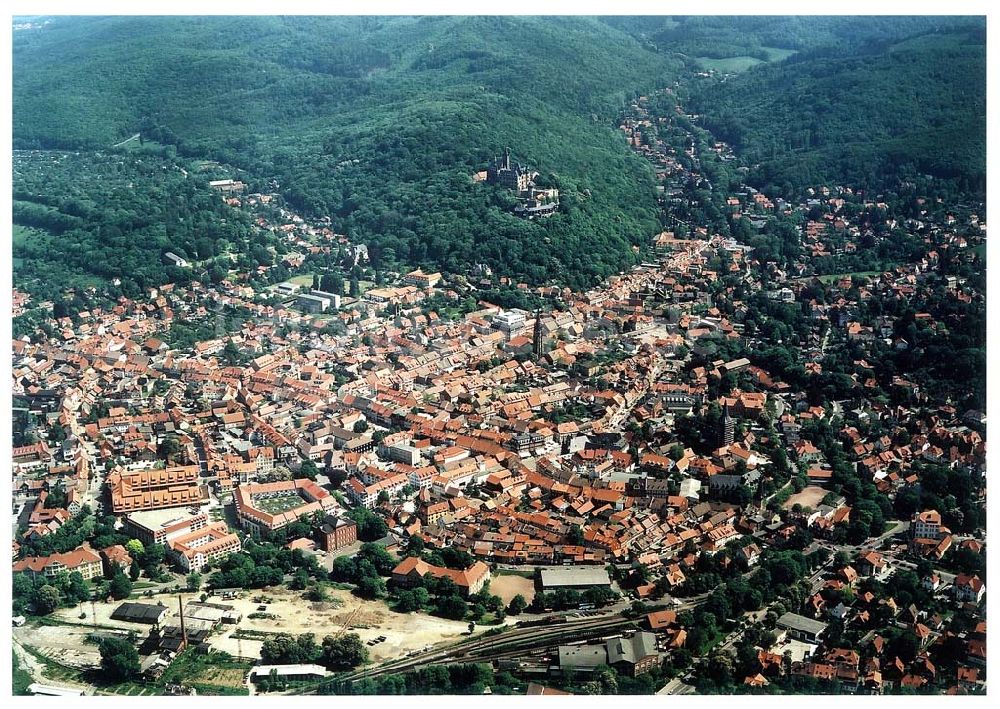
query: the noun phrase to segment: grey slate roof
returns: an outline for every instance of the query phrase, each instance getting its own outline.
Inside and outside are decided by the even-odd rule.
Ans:
[[[644,632],[637,632],[630,638],[617,638],[607,641],[609,663],[614,664],[620,662],[635,664],[644,658],[657,654],[656,639],[654,633]]]
[[[122,604],[112,613],[111,618],[120,621],[155,624],[159,622],[169,610],[166,606],[127,602]]]
[[[591,645],[569,646],[559,646],[559,666],[577,668],[595,668],[601,665],[608,664],[608,656],[606,648],[602,645]]]
[[[570,567],[541,569],[541,577],[542,585],[546,588],[557,588],[563,586],[610,586],[611,581],[606,570],[602,567],[596,566],[592,567]]]
[[[827,628],[827,624],[792,612],[787,612],[778,619],[778,626],[792,630],[817,635],[823,632]]]

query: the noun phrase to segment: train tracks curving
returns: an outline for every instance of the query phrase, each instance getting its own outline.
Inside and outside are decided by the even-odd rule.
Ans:
[[[479,662],[515,658],[530,650],[538,650],[573,641],[594,639],[605,636],[613,632],[637,627],[639,620],[616,615],[556,622],[546,625],[520,628],[494,635],[484,636],[444,648],[390,661],[377,667],[361,669],[337,678],[338,683],[353,682],[406,671],[435,664],[450,664],[458,662]]]
[[[430,665],[493,661],[523,657],[527,654],[540,655],[539,651],[562,644],[595,639],[638,627],[640,618],[625,618],[619,612],[600,616],[563,620],[556,618],[528,627],[518,627],[493,635],[484,635],[448,646],[388,661],[376,667],[362,668],[315,685],[301,687],[288,693],[314,694],[332,682],[339,684],[356,682],[386,675],[402,673]],[[708,594],[702,594],[677,607],[677,611],[687,610],[698,606]]]

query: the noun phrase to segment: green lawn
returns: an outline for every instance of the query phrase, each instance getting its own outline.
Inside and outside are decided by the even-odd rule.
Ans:
[[[274,497],[254,499],[254,505],[258,508],[270,514],[278,514],[305,505],[305,501],[297,494],[289,494]]]
[[[863,271],[861,272],[857,272],[837,274],[831,274],[818,276],[818,279],[825,284],[830,284],[846,276],[872,278],[880,275],[881,271]]]
[[[738,56],[719,59],[707,57],[694,57],[701,67],[707,70],[714,70],[727,73],[740,73],[765,62],[759,58],[748,56]],[[797,52],[797,51],[772,47],[761,47],[766,54],[768,62],[775,62],[783,60]]]
[[[29,695],[28,686],[32,684],[34,680],[30,673],[20,667],[20,662],[16,653],[12,652],[12,685],[13,695],[18,696],[25,696]]]
[[[718,59],[703,57],[696,57],[695,59],[701,67],[707,70],[714,70],[726,73],[740,73],[765,62],[757,58],[746,56],[740,56]]]
[[[287,281],[307,288],[311,288],[313,281],[313,274],[302,274],[290,277]]]
[[[45,235],[47,232],[41,229],[15,224],[12,229],[12,242],[14,246],[27,244],[31,239],[37,236]]]
[[[135,139],[123,145],[119,148],[129,152],[150,153],[158,153],[165,145],[152,140],[146,139],[142,141]]]
[[[793,50],[770,47],[763,47],[762,49],[767,52],[769,61],[774,62],[783,60],[797,53],[797,51]]]
[[[969,41],[968,37],[962,33],[956,32],[931,33],[908,38],[891,45],[889,52],[925,49],[929,47],[940,48],[959,49]]]

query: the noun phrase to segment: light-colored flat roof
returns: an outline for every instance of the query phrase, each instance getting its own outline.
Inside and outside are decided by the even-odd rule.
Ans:
[[[85,696],[84,690],[73,688],[59,687],[51,685],[46,685],[38,683],[33,683],[28,687],[28,691],[35,695],[48,696]]]
[[[782,642],[772,647],[769,651],[779,655],[783,655],[785,651],[791,651],[791,662],[801,662],[813,655],[815,651],[819,646],[814,643],[808,643],[789,637]]]
[[[196,516],[183,507],[175,507],[164,509],[134,512],[128,514],[127,517],[132,521],[151,530],[156,530],[174,522],[187,519]]]
[[[329,673],[323,666],[315,664],[294,664],[292,665],[262,665],[256,666],[251,669],[251,674],[256,677],[265,676],[269,676],[273,670],[279,676],[314,674],[324,676]]]
[[[589,585],[596,586],[600,585],[610,586],[611,580],[606,570],[602,567],[577,567],[549,568],[541,570],[541,581],[545,588],[563,586],[578,586]]]
[[[608,663],[608,655],[605,645],[561,646],[558,649],[560,667],[593,668]]]

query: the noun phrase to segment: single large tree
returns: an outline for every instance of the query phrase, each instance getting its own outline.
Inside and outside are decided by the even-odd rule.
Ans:
[[[109,589],[113,598],[120,600],[128,598],[132,591],[132,584],[128,577],[119,568],[115,573],[111,580]]]
[[[322,661],[325,666],[335,671],[349,670],[367,661],[368,653],[357,633],[350,633],[340,637],[326,636],[323,641],[323,650]]]
[[[141,669],[139,655],[132,641],[124,638],[108,637],[101,640],[99,648],[101,659],[101,667],[107,677],[120,682],[129,680],[139,676]]]
[[[35,610],[38,614],[45,615],[50,613],[60,606],[62,602],[62,596],[58,589],[54,586],[45,584],[35,589],[32,595],[32,600]]]
[[[509,604],[507,609],[510,615],[519,615],[527,608],[528,604],[524,596],[520,594],[516,594],[512,599]]]

